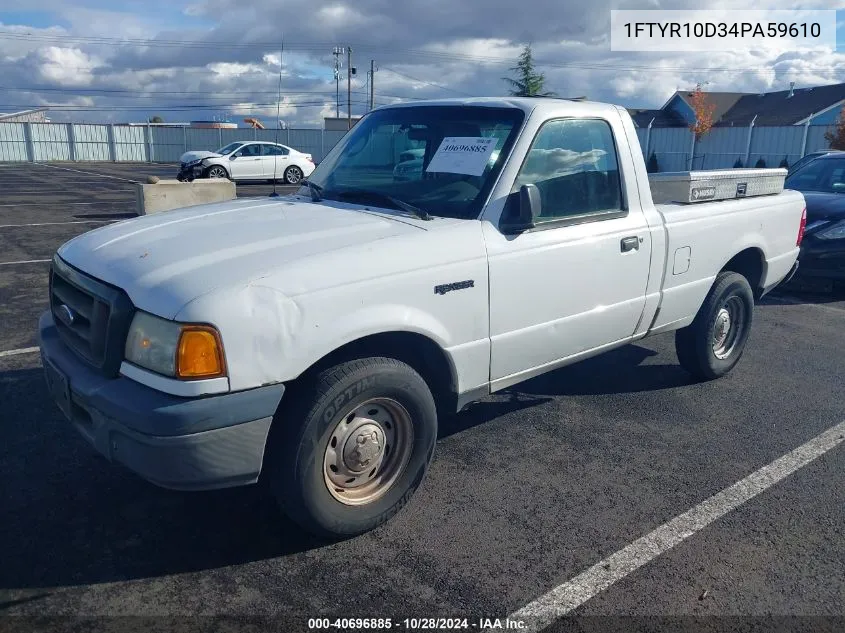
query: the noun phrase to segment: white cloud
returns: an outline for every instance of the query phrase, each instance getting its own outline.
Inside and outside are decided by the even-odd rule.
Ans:
[[[70,103],[79,97],[104,110],[87,116],[132,118],[134,114],[107,110],[112,105],[142,105],[161,110],[167,119],[205,118],[218,110],[275,120],[279,65],[278,43],[285,37],[282,118],[291,125],[318,125],[323,117],[335,115],[335,83],[332,75],[334,46],[351,45],[358,74],[353,81],[353,115],[366,110],[365,87],[370,58],[382,69],[375,76],[377,105],[401,99],[471,95],[504,95],[508,87],[501,78],[509,75],[524,41],[531,41],[539,68],[547,77],[546,87],[564,96],[583,96],[633,107],[659,107],[672,92],[709,80],[708,90],[755,91],[786,89],[792,80],[800,87],[845,80],[845,54],[832,52],[746,51],[706,54],[613,54],[607,37],[611,7],[699,8],[702,3],[691,0],[600,0],[575,4],[544,0],[514,4],[512,0],[402,0],[333,0],[308,6],[306,19],[301,0],[194,0],[184,8],[156,0],[146,13],[88,9],[57,0],[34,0],[52,3],[51,10],[71,26],[45,29],[0,25],[0,31],[10,31],[18,37],[0,38],[0,72],[6,85],[60,88],[53,92],[19,92],[11,103]],[[44,34],[170,40],[194,45],[138,45],[44,41]],[[742,8],[793,8],[800,4],[786,0],[748,0]],[[736,8],[737,0],[710,0],[709,8]],[[840,7],[842,0],[817,0],[812,8]],[[203,104],[202,111],[165,112],[187,104]],[[340,85],[342,115],[346,108],[345,65]],[[104,89],[97,96],[73,88]],[[20,39],[26,33],[43,37]]]
[[[40,63],[39,71],[44,80],[63,86],[85,86],[91,84],[93,77],[93,71],[101,65],[100,61],[76,48],[62,48],[54,46],[49,46],[39,51]]]

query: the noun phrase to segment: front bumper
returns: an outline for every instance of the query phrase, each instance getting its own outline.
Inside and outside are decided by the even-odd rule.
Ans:
[[[119,462],[145,479],[161,487],[182,490],[201,490],[245,485],[257,482],[261,470],[266,442],[273,416],[284,393],[284,385],[278,384],[240,392],[195,398],[182,398],[159,392],[125,377],[107,378],[99,374],[71,351],[60,339],[50,311],[39,318],[39,342],[42,361],[50,394],[64,414],[88,442],[110,461]]]
[[[201,177],[205,169],[201,163],[191,165],[180,165],[177,175],[177,180],[182,181],[190,181]]]

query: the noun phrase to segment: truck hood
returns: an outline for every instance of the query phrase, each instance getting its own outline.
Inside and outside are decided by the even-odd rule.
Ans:
[[[402,216],[392,217],[390,212],[369,212],[356,205],[327,201],[317,204],[292,197],[276,199],[243,199],[182,209],[123,221],[82,234],[61,246],[57,252],[62,259],[85,273],[124,290],[137,307],[171,319],[185,304],[202,295],[220,288],[246,284],[257,278],[279,270],[288,262],[305,259],[352,246],[359,248],[371,242],[425,229],[424,222]]]
[[[211,157],[220,157],[221,155],[217,153],[209,151],[190,151],[183,154],[180,158],[180,163],[189,163],[198,160]]]

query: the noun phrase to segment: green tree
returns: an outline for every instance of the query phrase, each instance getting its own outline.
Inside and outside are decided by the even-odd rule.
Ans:
[[[511,88],[509,92],[511,96],[554,96],[557,94],[550,91],[545,91],[545,78],[544,74],[537,72],[535,68],[531,47],[530,45],[525,45],[516,66],[509,69],[515,73],[515,78],[502,78],[509,84]]]
[[[652,152],[647,162],[647,173],[659,173],[659,166],[656,154]]]
[[[755,166],[757,168],[766,168],[766,162],[764,158],[760,157],[756,163]]]
[[[152,116],[149,120],[150,123],[163,123],[164,119],[160,116],[158,115],[154,115],[156,116]]]

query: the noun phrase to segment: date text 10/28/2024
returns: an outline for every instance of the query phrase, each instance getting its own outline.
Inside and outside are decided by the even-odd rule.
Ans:
[[[308,618],[308,629],[312,631],[325,630],[355,631],[402,630],[501,630],[522,630],[526,628],[526,623],[522,620],[516,620],[508,618],[405,618],[401,619],[385,618]]]

